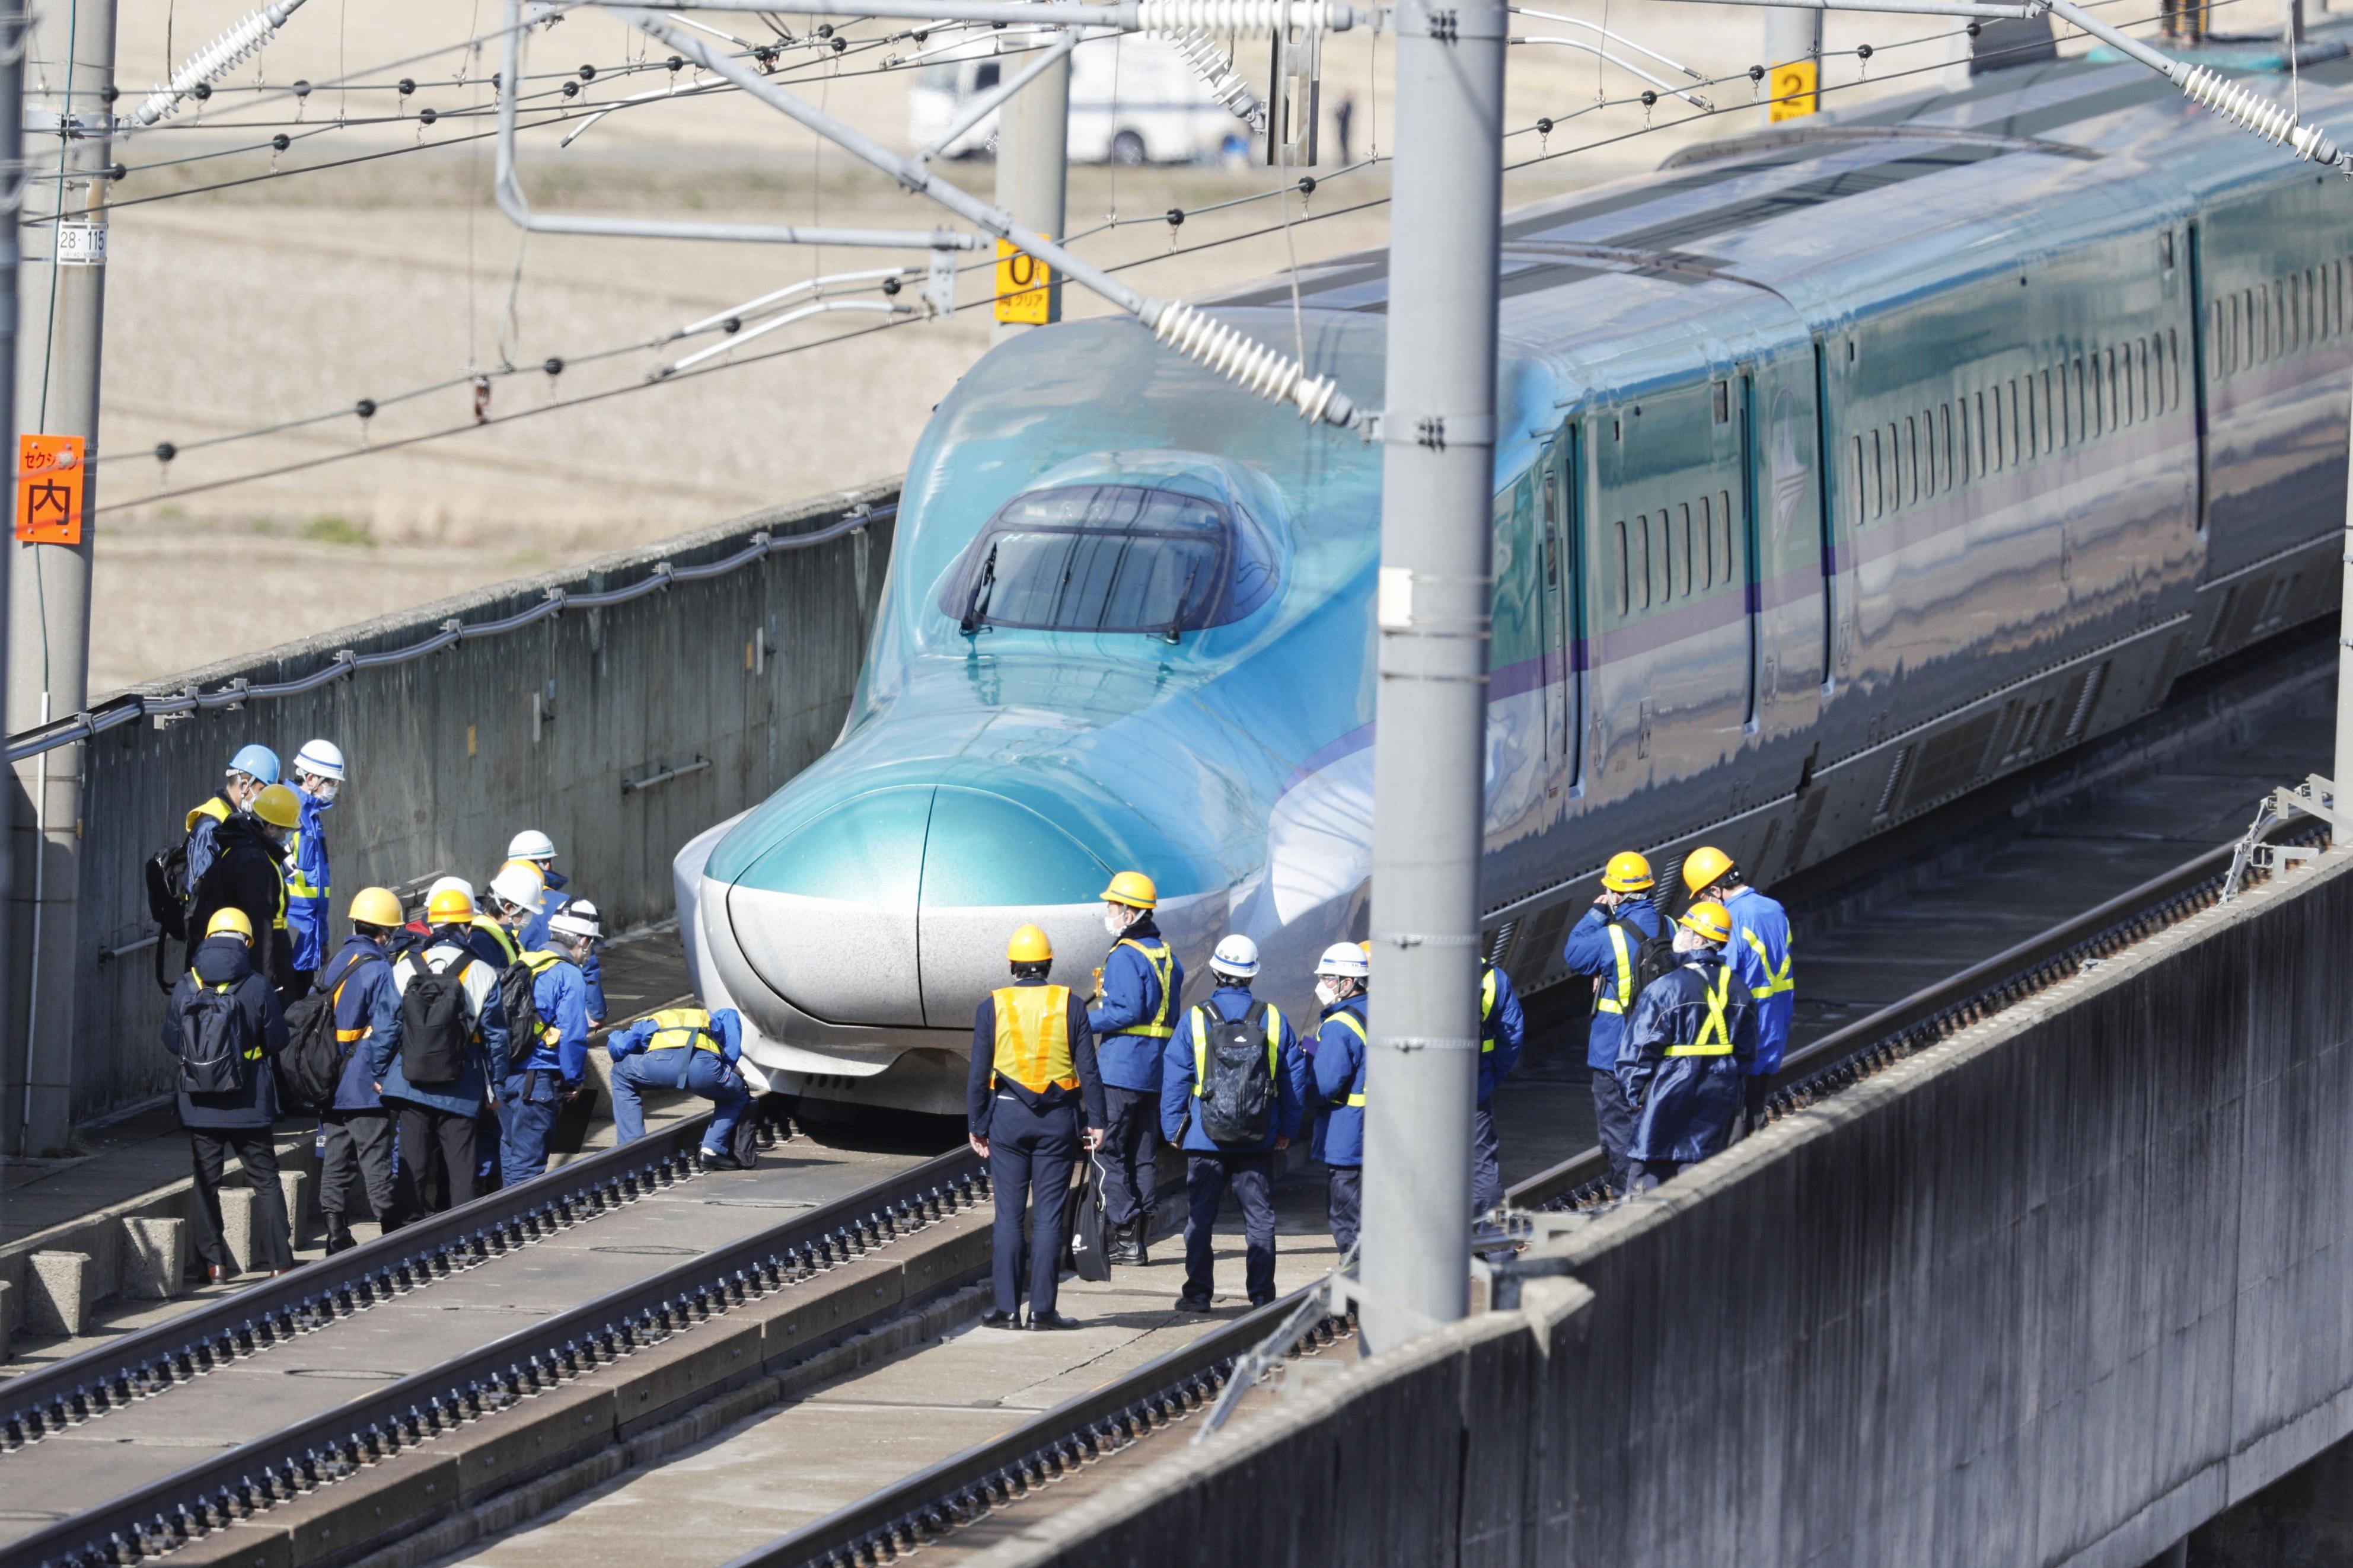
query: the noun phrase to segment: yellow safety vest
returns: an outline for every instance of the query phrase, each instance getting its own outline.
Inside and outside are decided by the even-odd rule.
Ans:
[[[1751,987],[1751,994],[1756,1000],[1762,1002],[1773,995],[1794,991],[1794,982],[1791,976],[1793,956],[1786,951],[1778,971],[1774,970],[1767,944],[1753,930],[1744,928],[1741,933],[1767,974],[1767,982],[1764,986]]]
[[[285,864],[281,861],[277,868],[279,875],[279,896],[277,908],[273,921],[273,930],[288,930],[288,895],[286,882]]]
[[[1341,1021],[1359,1037],[1360,1043],[1367,1039],[1364,1024],[1352,1013],[1344,1010],[1331,1015],[1332,1018]],[[1366,1105],[1366,1096],[1361,1090],[1348,1095],[1344,1102],[1347,1107],[1360,1109]]]
[[[648,1016],[654,1026],[652,1035],[682,1034],[687,1035],[686,1048],[702,1049],[723,1056],[723,1048],[712,1027],[712,1015],[706,1010],[691,1006],[659,1010]],[[677,1044],[657,1045],[649,1038],[646,1047],[649,1052],[680,1047]]]
[[[1610,940],[1616,964],[1616,984],[1614,992],[1605,991],[1596,1004],[1596,1013],[1622,1016],[1633,1000],[1633,959],[1623,926],[1613,921],[1605,926]]]
[[[1169,1021],[1174,1000],[1170,993],[1174,962],[1172,952],[1164,941],[1149,948],[1137,939],[1123,938],[1114,944],[1113,952],[1121,947],[1133,948],[1143,956],[1160,982],[1162,994],[1156,1013],[1149,1025],[1134,1025],[1116,1032],[1121,1034],[1165,1039],[1172,1037],[1175,1031]]]
[[[1050,1088],[1079,1089],[1068,1027],[1069,989],[1063,985],[1006,986],[992,992],[996,1030],[991,1088],[998,1076],[1008,1079],[1039,1095]]]
[[[232,809],[225,798],[216,795],[186,814],[185,832],[193,834],[202,817],[210,816],[216,823],[226,821]]]
[[[1695,1042],[1668,1047],[1664,1054],[1669,1058],[1728,1056],[1734,1052],[1725,1012],[1732,975],[1731,965],[1719,966],[1717,976],[1705,992],[1709,1013]]]
[[[510,965],[519,961],[520,955],[514,940],[502,925],[490,917],[477,913],[470,923],[474,928],[489,931],[493,935],[504,957],[505,963]]]
[[[1490,965],[1485,967],[1482,974],[1481,1016],[1482,1030],[1481,1050],[1482,1055],[1492,1053],[1495,1047],[1495,1039],[1486,1033],[1483,1026],[1491,1023],[1495,1005],[1497,985],[1495,970]]]
[[[1203,1094],[1207,1063],[1207,1018],[1211,1009],[1206,1003],[1192,1008],[1192,1026],[1195,1063],[1194,1097],[1198,1098]],[[1264,1005],[1268,1066],[1270,1076],[1277,1074],[1279,1045],[1283,1021],[1279,1010],[1270,1003]]]
[[[312,886],[299,864],[302,836],[299,826],[290,837],[281,874],[293,896],[307,899],[325,900],[331,897],[331,886]]]
[[[560,954],[542,950],[519,955],[515,961],[527,964],[535,979],[555,964],[565,961]],[[560,1026],[543,1019],[539,1026],[543,1041],[552,1044],[558,1042],[561,1037]]]

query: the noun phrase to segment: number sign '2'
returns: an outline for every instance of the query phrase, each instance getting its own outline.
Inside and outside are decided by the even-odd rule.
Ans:
[[[86,486],[84,437],[44,435],[21,435],[16,492],[16,538],[22,542],[78,546],[82,542]]]
[[[1768,123],[1817,114],[1819,107],[1819,62],[1812,58],[1774,66],[1769,76]]]

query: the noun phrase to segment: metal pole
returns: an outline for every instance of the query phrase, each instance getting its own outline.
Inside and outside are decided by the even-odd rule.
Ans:
[[[18,223],[27,187],[23,182],[23,68],[29,19],[21,2],[0,10],[0,191],[7,194],[0,205],[0,363],[14,367],[18,332]],[[22,1153],[21,1134],[30,1100],[30,1073],[18,1065],[27,1063],[22,1053],[0,1050],[0,1084],[15,1079],[15,1094],[0,1104],[0,1152]],[[7,996],[6,978],[16,971],[8,956],[8,933],[16,928],[6,895],[13,893],[12,864],[22,864],[14,854],[13,835],[0,835],[0,1001]],[[0,443],[11,442],[16,428],[14,375],[0,377]],[[0,550],[0,604],[5,604],[11,551]],[[0,690],[5,690],[7,639],[0,637]],[[13,526],[16,486],[8,485],[6,504]],[[8,1030],[0,1026],[0,1047],[9,1039]]]
[[[2353,415],[2348,416],[2348,492],[2342,556],[2340,621],[2337,714],[2332,773],[2335,804],[2340,814],[2353,805],[2348,792],[2353,792]]]
[[[115,0],[52,0],[36,12],[24,67],[22,125],[34,136],[26,193],[39,226],[35,265],[24,279],[24,311],[33,327],[20,343],[16,426],[26,433],[81,437],[86,459],[96,455],[105,270],[107,169],[111,161]],[[7,926],[23,958],[9,966],[5,1026],[18,1043],[11,1058],[24,1064],[24,1095],[8,1118],[16,1147],[33,1154],[62,1145],[70,1128],[82,745],[19,764]],[[12,733],[86,708],[91,546],[87,530],[78,544],[11,542],[6,717]],[[84,517],[96,504],[93,471],[85,465],[81,487]]]
[[[1070,61],[1065,51],[999,109],[995,194],[997,206],[1030,230],[1057,241],[1066,235]],[[1036,310],[1018,310],[1025,300],[1000,300],[991,341],[999,343],[1034,326],[1059,321],[1061,312],[1061,286],[1058,274],[1047,290],[1042,321],[1035,321]],[[1034,319],[1010,319],[1018,314]]]
[[[1764,24],[1765,56],[1770,89],[1764,110],[1767,123],[1810,115],[1818,111],[1823,12],[1819,9],[1799,9],[1778,5],[1766,11]]]
[[[1362,1231],[1363,1327],[1369,1347],[1380,1351],[1468,1311],[1471,1131],[1478,1048],[1477,989],[1494,445],[1501,122],[1506,11],[1499,0],[1436,7],[1430,0],[1406,0],[1398,6],[1383,475],[1371,933],[1373,955]]]

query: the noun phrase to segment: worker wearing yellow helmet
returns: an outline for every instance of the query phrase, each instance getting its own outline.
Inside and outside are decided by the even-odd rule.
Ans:
[[[1734,859],[1715,847],[1701,847],[1684,858],[1682,879],[1694,899],[1715,900],[1728,911],[1732,926],[1725,951],[1759,1009],[1759,1045],[1745,1095],[1744,1127],[1751,1131],[1763,1122],[1771,1078],[1782,1065],[1794,1014],[1793,936],[1788,914],[1783,905],[1748,885]]]
[[[343,1062],[327,1103],[318,1108],[323,1140],[318,1193],[330,1256],[357,1245],[350,1226],[354,1217],[389,1231],[400,1223],[396,1203],[392,1113],[385,1107],[371,1069],[370,1042],[381,1037],[397,1039],[400,1028],[400,994],[394,979],[390,944],[406,921],[397,896],[383,887],[368,887],[356,892],[348,909],[349,936],[319,972],[318,989],[332,1010],[332,1034]]]
[[[285,1047],[289,1034],[283,1011],[269,979],[256,969],[254,923],[240,908],[225,904],[206,914],[188,965],[171,994],[162,1032],[163,1044],[176,1058],[178,1112],[190,1138],[194,1181],[190,1245],[208,1280],[222,1280],[238,1269],[224,1243],[218,1188],[228,1153],[234,1152],[254,1194],[254,1265],[266,1272],[280,1273],[293,1266],[290,1237],[271,1126],[281,1109],[272,1061]]]
[[[1142,1265],[1149,1261],[1145,1247],[1157,1196],[1155,1168],[1162,1060],[1175,1031],[1184,982],[1183,967],[1154,921],[1158,895],[1153,879],[1140,871],[1124,870],[1113,876],[1102,892],[1104,927],[1113,944],[1098,972],[1090,1023],[1097,1039],[1108,1119],[1103,1152],[1102,1194],[1111,1263]]]
[[[1590,980],[1592,998],[1587,1055],[1598,1138],[1606,1157],[1612,1189],[1625,1194],[1630,1176],[1627,1152],[1633,1133],[1633,1108],[1626,1101],[1615,1070],[1626,1020],[1641,988],[1644,952],[1651,950],[1652,977],[1666,966],[1668,945],[1661,941],[1661,914],[1655,900],[1655,878],[1645,856],[1627,849],[1610,857],[1602,874],[1600,892],[1567,934],[1563,955],[1566,966]]]
[[[985,1327],[1018,1327],[1025,1255],[1030,1330],[1060,1330],[1078,1326],[1056,1310],[1072,1167],[1083,1148],[1095,1149],[1103,1142],[1104,1100],[1087,1009],[1069,987],[1048,983],[1054,957],[1049,936],[1033,923],[1015,930],[1007,947],[1011,983],[990,993],[976,1009],[967,1087],[967,1138],[975,1152],[988,1162],[996,1205],[993,1242],[994,1306],[981,1320]],[[1025,1242],[1023,1211],[1029,1211]]]
[[[253,934],[252,963],[277,989],[281,1005],[289,1005],[310,989],[308,975],[298,974],[293,966],[293,945],[288,925],[287,844],[301,822],[301,806],[294,789],[273,782],[256,791],[248,804],[219,822],[212,836],[213,858],[194,887],[187,928],[193,935],[207,931],[212,915],[229,907],[243,913]]]
[[[1725,948],[1734,925],[1723,904],[1705,900],[1693,904],[1677,923],[1672,941],[1676,964],[1641,991],[1626,1029],[1615,1070],[1625,1097],[1635,1114],[1629,1151],[1632,1193],[1648,1190],[1688,1165],[1719,1152],[1730,1142],[1743,1113],[1744,1088],[1757,1048],[1759,1006],[1740,981]]]
[[[405,1215],[440,1210],[472,1200],[484,1162],[480,1122],[507,1071],[510,1036],[499,997],[499,971],[475,955],[470,944],[478,905],[466,883],[447,878],[427,894],[426,915],[429,933],[394,962],[392,978],[400,998],[398,1029],[372,1034],[363,1046],[375,1084],[395,1121],[401,1157],[399,1204]],[[446,1190],[428,1198],[422,1179],[437,1149],[447,1173]]]

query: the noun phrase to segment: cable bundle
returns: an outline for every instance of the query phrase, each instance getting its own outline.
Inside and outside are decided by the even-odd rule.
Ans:
[[[1358,412],[1330,378],[1311,377],[1301,363],[1231,328],[1226,327],[1180,301],[1166,303],[1153,324],[1156,340],[1262,398],[1296,406],[1303,417],[1345,427],[1356,423]]]
[[[2190,66],[2175,81],[2188,97],[2225,119],[2275,143],[2288,145],[2300,159],[2337,165],[2343,155],[2327,133],[2316,127],[2299,125],[2288,110],[2263,97],[2232,82],[2205,66]]]
[[[142,128],[155,125],[175,111],[180,103],[197,89],[223,77],[266,45],[303,0],[278,0],[275,4],[251,14],[189,60],[164,88],[158,89],[142,102],[132,117],[133,123]]]
[[[1263,132],[1267,124],[1267,107],[1251,90],[1244,78],[1224,58],[1209,36],[1197,29],[1168,36],[1170,44],[1187,59],[1223,106],[1256,132]]]

